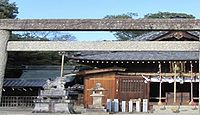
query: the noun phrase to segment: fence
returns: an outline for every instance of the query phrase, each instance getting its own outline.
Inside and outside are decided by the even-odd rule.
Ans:
[[[32,101],[38,97],[36,96],[4,96],[3,95],[2,100],[0,104],[0,107],[34,107],[34,102]]]

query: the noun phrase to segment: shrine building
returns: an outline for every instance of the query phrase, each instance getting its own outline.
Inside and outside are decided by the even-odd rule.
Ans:
[[[106,90],[102,105],[106,105],[106,99],[118,99],[121,101],[128,101],[131,99],[149,99],[150,104],[161,104],[172,105],[170,104],[187,105],[193,103],[198,102],[199,93],[198,81],[199,83],[198,70],[199,70],[198,63],[199,56],[198,52],[172,51],[168,52],[160,51],[129,51],[125,52],[115,51],[108,51],[104,52],[82,52],[72,57],[67,57],[80,64],[87,65],[94,67],[94,69],[82,71],[78,72],[76,77],[82,78],[84,82],[84,106],[87,107],[92,104],[92,99],[90,96],[91,92],[87,90],[94,87],[96,83],[101,83]],[[134,40],[139,41],[198,41],[199,32],[193,31],[160,31],[156,32],[149,32],[135,38]]]

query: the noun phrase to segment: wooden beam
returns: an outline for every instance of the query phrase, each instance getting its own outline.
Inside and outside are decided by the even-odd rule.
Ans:
[[[56,41],[9,41],[7,47],[7,51],[198,51],[200,46],[200,42],[190,41],[179,42],[175,41],[144,41],[118,41],[112,42],[112,41],[92,42],[76,42]]]
[[[81,71],[75,74],[78,75],[76,76],[83,75],[92,74],[101,73],[110,72],[119,71],[123,72],[121,71],[125,71],[125,69],[123,68],[117,68],[116,67],[112,68],[99,69],[87,70]]]
[[[200,30],[200,20],[198,19],[1,19],[0,22],[0,29],[4,30],[19,31],[114,31],[135,30],[145,30],[150,31],[167,30],[182,30],[186,31],[191,30],[197,31]]]
[[[118,73],[121,75],[135,76],[143,76],[141,75],[146,76],[159,76],[160,75],[164,77],[173,77],[175,74],[173,73]],[[176,73],[176,77],[177,76],[181,76],[190,78],[191,77],[191,73],[183,73],[179,74],[181,73]],[[193,73],[193,76],[197,76],[200,74],[198,73]]]

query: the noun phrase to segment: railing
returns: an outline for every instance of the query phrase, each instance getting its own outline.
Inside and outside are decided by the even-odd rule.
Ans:
[[[0,107],[34,107],[34,103],[33,100],[34,100],[38,97],[36,96],[3,96],[0,104]]]

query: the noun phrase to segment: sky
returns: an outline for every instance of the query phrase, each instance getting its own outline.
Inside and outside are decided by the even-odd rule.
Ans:
[[[145,14],[152,13],[156,13],[160,11],[163,12],[173,12],[186,13],[194,15],[196,18],[200,19],[200,0],[145,0],[8,0],[11,2],[15,2],[19,8],[19,13],[17,18],[24,19],[80,19],[78,18],[85,19],[100,19],[106,16],[107,15],[117,15],[126,13],[130,12],[139,14],[136,18],[142,18]],[[73,35],[80,41],[112,40],[116,39],[111,32],[68,32]]]

